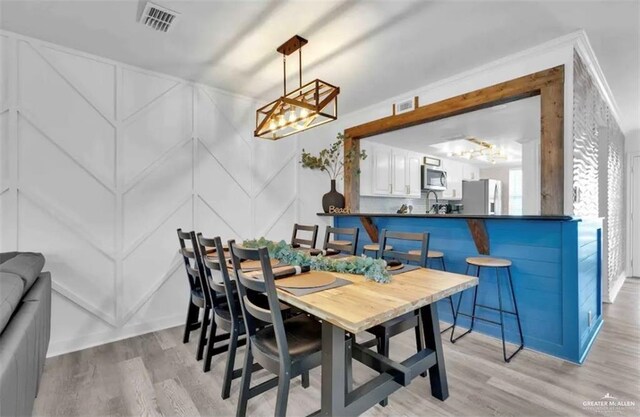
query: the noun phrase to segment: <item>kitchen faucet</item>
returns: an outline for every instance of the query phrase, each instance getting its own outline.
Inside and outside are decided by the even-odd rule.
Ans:
[[[426,193],[426,197],[427,213],[431,212],[430,211],[429,202],[429,196],[432,192],[435,197],[436,203],[437,206],[438,202],[438,198],[437,194],[434,190],[430,190]]]

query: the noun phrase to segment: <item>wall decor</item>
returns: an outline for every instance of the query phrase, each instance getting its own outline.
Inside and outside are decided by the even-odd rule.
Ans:
[[[336,141],[328,148],[321,150],[316,157],[303,149],[300,162],[304,168],[326,172],[331,180],[331,188],[329,192],[325,194],[322,199],[323,209],[325,213],[329,213],[331,207],[335,209],[343,209],[345,206],[345,197],[336,190],[336,179],[342,175],[346,165],[350,165],[355,161],[365,160],[367,156],[365,150],[359,151],[353,149],[346,151],[343,159],[342,154],[343,146],[346,138],[342,133],[338,133]]]

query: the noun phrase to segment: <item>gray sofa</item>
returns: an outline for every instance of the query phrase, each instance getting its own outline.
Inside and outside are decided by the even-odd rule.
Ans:
[[[33,406],[43,369],[50,336],[51,296],[51,277],[49,272],[42,272],[45,260],[42,254],[11,252],[9,253],[0,253],[0,416],[27,416],[32,414]]]

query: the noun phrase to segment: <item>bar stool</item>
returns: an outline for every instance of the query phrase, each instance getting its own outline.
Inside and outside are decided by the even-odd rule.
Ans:
[[[380,248],[380,245],[376,243],[371,243],[373,244],[368,244],[363,246],[363,255],[366,255],[366,251],[373,252],[373,257],[376,258],[378,257],[378,252]],[[389,245],[385,245],[385,250],[393,250],[393,246]]]
[[[498,308],[477,303],[477,291],[478,285],[474,287],[473,307],[471,315],[459,311],[462,295],[461,293],[457,306],[456,316],[450,338],[451,342],[454,343],[461,338],[472,331],[474,326],[475,320],[479,320],[498,325],[500,326],[504,361],[508,363],[519,351],[523,349],[524,343],[521,325],[512,280],[511,272],[510,268],[512,264],[511,260],[489,257],[470,257],[466,259],[467,265],[466,275],[472,265],[476,267],[476,275],[479,279],[481,268],[493,268],[496,272],[496,278],[498,301]],[[510,314],[515,316],[517,322],[520,340],[519,347],[507,358],[504,328],[504,314]],[[515,311],[511,311],[503,309],[499,270],[506,269],[508,278],[507,283]],[[457,318],[461,315],[471,318],[471,324],[469,329],[461,335],[454,337],[455,328],[457,324]],[[500,321],[496,321],[476,316],[476,307],[480,307],[499,312],[500,316]]]
[[[444,253],[440,251],[432,250],[428,250],[427,261],[431,260],[436,259],[440,260],[441,268],[443,271],[447,271],[444,259]],[[454,303],[451,295],[446,299],[448,299],[450,306],[453,319],[455,324],[456,316],[456,312],[454,308]],[[453,324],[440,331],[443,333],[453,328]],[[420,250],[410,250],[408,254],[419,254]]]

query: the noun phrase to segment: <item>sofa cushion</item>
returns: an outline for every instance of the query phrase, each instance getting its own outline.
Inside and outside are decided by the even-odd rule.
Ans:
[[[20,253],[1,264],[0,265],[0,272],[6,272],[17,275],[24,281],[23,293],[26,293],[31,287],[44,267],[45,259],[43,255],[39,253]]]
[[[0,253],[0,264],[1,264],[18,255],[19,253],[20,252],[8,252]]]
[[[24,283],[20,276],[11,273],[0,272],[0,335],[8,323],[13,313],[17,308],[23,295]]]

